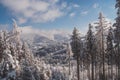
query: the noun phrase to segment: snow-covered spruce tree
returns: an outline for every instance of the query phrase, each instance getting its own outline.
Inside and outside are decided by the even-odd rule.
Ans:
[[[3,38],[3,32],[1,30],[0,35],[0,61],[1,63],[3,54],[4,46],[3,43],[4,45],[3,41],[4,43]]]
[[[90,66],[91,62],[90,64],[91,60],[90,55],[87,50],[87,40],[85,39],[84,47],[83,50],[84,48],[82,59],[83,57],[83,63],[87,71],[87,78],[90,80],[91,78],[91,72],[90,74],[91,70],[90,72]]]
[[[25,42],[23,42],[22,49],[23,52],[21,53],[24,53],[23,58],[21,60],[20,64],[21,70],[21,74],[20,79],[23,80],[49,80],[51,77],[51,70],[50,72],[49,68],[46,68],[48,67],[43,65],[45,65],[44,61],[42,64],[42,60],[40,63],[40,60],[36,58],[34,58],[34,57],[30,50],[28,46]]]
[[[20,36],[18,31],[19,31],[17,24],[14,21],[14,26],[13,31],[8,32],[6,31],[1,31],[0,34],[0,59],[1,57],[0,62],[0,80],[49,80],[51,76],[51,72],[48,66],[48,69],[47,66],[44,66],[43,63],[40,62],[42,61],[35,59],[29,48],[25,42],[22,43],[21,39],[20,41]],[[44,68],[46,69],[41,68],[42,66],[47,68]]]
[[[16,53],[17,60],[19,60],[20,61],[23,57],[24,54],[22,52],[22,43],[20,37],[20,31],[17,24],[15,20],[13,18],[13,26],[12,35],[13,37],[11,42],[15,44],[13,45],[17,47],[14,48],[16,48],[16,52],[17,54]]]
[[[21,71],[20,68],[20,62],[18,61],[19,55],[18,57],[19,53],[20,50],[20,52],[25,51],[20,48],[19,47],[19,51],[18,48],[16,48],[20,45],[18,45],[19,41],[15,41],[17,40],[15,39],[18,35],[17,36],[15,32],[14,34],[12,30],[12,32],[2,31],[0,33],[0,53],[1,57],[0,62],[0,80],[20,80],[18,79]],[[21,80],[23,80],[22,78]],[[14,31],[14,28],[13,29]]]
[[[22,53],[20,53],[25,55],[22,55],[22,57],[20,63],[21,68],[22,72],[21,70],[21,76],[20,76],[22,80],[35,80],[34,73],[33,75],[34,67],[35,67],[34,64],[34,58],[32,54],[31,52],[30,54],[30,51],[26,43],[24,42],[23,41],[22,49]]]
[[[106,53],[107,51],[106,56],[106,57],[108,61],[108,67],[110,63],[111,67],[111,72],[109,69],[108,71],[109,73],[107,74],[111,74],[110,73],[112,74],[108,76],[108,79],[112,79],[113,80],[113,64],[115,61],[115,56],[113,44],[113,31],[111,27],[110,27],[107,37],[107,46]]]
[[[21,54],[23,54],[23,58],[27,61],[29,62],[27,63],[34,64],[32,63],[32,59],[34,59],[34,58],[30,50],[29,49],[29,48],[26,42],[23,42],[22,49],[23,53]]]
[[[117,56],[117,58],[119,62],[117,63],[118,67],[118,80],[120,80],[120,59],[119,61],[120,57],[120,0],[116,0],[116,3],[115,8],[117,8],[118,9],[117,14],[117,18],[115,19],[116,21],[113,26],[115,27],[114,32],[115,40],[117,51],[116,50],[117,53],[118,58]]]
[[[73,56],[77,61],[77,76],[78,80],[80,80],[80,79],[79,75],[80,76],[79,72],[79,68],[80,54],[80,38],[78,30],[75,28],[74,27],[73,34],[71,40],[72,40],[71,43],[72,52],[74,53]]]
[[[100,60],[96,63],[99,65],[99,73],[100,73],[99,77],[104,80],[105,80],[106,77],[105,72],[105,60],[106,62],[105,57],[105,50],[106,42],[105,44],[106,39],[105,41],[106,37],[105,39],[106,36],[104,35],[108,34],[105,32],[107,32],[107,28],[110,27],[107,25],[110,25],[110,22],[106,21],[106,19],[100,11],[99,15],[99,19],[98,17],[99,21],[96,23],[94,23],[98,25],[96,27],[96,31],[97,31],[95,35],[96,39],[96,42],[98,46],[97,47],[97,52],[98,52],[97,56],[98,54],[97,59]]]
[[[91,63],[92,65],[91,69],[92,73],[91,78],[93,80],[95,80],[94,74],[95,76],[94,72],[95,60],[96,55],[95,57],[96,50],[95,52],[96,48],[95,44],[96,46],[95,42],[95,37],[94,36],[91,28],[92,28],[91,24],[89,24],[89,29],[87,33],[86,42],[87,47],[86,45],[87,49],[87,51],[90,56]]]
[[[8,36],[8,35],[6,31],[3,31],[3,36],[2,34],[3,38],[2,37],[3,41],[3,45],[1,45],[5,47],[4,48],[2,54],[2,62],[0,64],[0,80],[16,80],[16,69],[17,67],[15,59],[12,55],[11,53],[9,39],[11,38],[9,37]]]

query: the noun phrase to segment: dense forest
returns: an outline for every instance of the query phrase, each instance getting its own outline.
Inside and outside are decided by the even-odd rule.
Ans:
[[[120,80],[120,60],[119,62],[120,54],[120,0],[116,0],[116,4],[115,7],[117,10],[117,16],[115,19],[115,23],[114,23],[107,21],[102,12],[99,13],[99,15],[98,19],[95,23],[91,23],[88,25],[88,29],[87,34],[84,35],[84,36],[80,34],[78,29],[75,27],[71,35],[69,40],[66,40],[62,45],[60,42],[56,44],[58,45],[53,46],[53,45],[48,48],[46,47],[38,48],[37,50],[33,50],[27,41],[23,40],[20,35],[22,31],[20,31],[18,26],[15,20],[13,20],[13,30],[9,31],[10,30],[1,30],[0,33],[0,80]],[[54,42],[50,41],[51,42],[55,44]]]

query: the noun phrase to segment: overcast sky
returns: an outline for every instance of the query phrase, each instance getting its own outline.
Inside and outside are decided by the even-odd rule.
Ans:
[[[22,27],[27,26],[31,26],[32,28],[43,29],[58,29],[71,30],[75,27],[78,27],[80,31],[86,31],[87,28],[89,23],[97,20],[99,12],[102,11],[102,12],[104,15],[104,16],[113,21],[115,19],[116,15],[116,11],[114,7],[115,3],[115,0],[0,0],[0,27],[3,26],[9,26],[10,29],[12,26],[12,18],[13,18],[17,21],[18,25]]]

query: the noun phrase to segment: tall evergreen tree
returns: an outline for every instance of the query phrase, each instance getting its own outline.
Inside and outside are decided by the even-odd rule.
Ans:
[[[89,53],[92,66],[91,68],[92,74],[92,80],[96,80],[94,78],[95,73],[94,75],[94,68],[95,64],[94,66],[95,62],[95,53],[96,53],[95,49],[96,51],[95,46],[95,38],[91,29],[92,27],[90,23],[89,25],[89,29],[87,33],[86,43],[87,47],[86,45],[87,49],[88,54]]]
[[[3,36],[3,32],[1,30],[0,35],[0,63],[2,60],[3,54],[4,46],[3,43],[4,45],[3,41],[4,43]]]
[[[96,41],[98,46],[97,47],[97,51],[99,55],[97,58],[98,60],[99,58],[99,68],[100,76],[99,77],[103,79],[104,80],[105,80],[105,45],[106,47],[105,42],[105,37],[108,25],[111,24],[107,21],[106,20],[106,19],[100,11],[99,16],[99,22],[95,23],[96,25],[97,23],[96,29],[97,31],[96,36],[95,34],[97,40]],[[102,70],[101,71],[101,69],[102,69]],[[101,75],[101,73],[102,73],[102,74]]]
[[[80,76],[79,78],[80,74],[79,71],[79,67],[80,53],[80,38],[78,30],[75,28],[74,27],[72,38],[71,37],[72,40],[71,45],[72,51],[74,54],[73,55],[77,61],[77,76],[78,80],[80,80]]]
[[[116,3],[115,8],[119,9],[117,11],[117,18],[115,19],[116,21],[113,26],[115,26],[114,34],[115,36],[115,42],[117,47],[117,51],[118,59],[120,59],[120,0],[116,0]],[[118,62],[118,80],[120,80],[120,62]]]
[[[8,40],[11,38],[9,37],[8,36],[8,35],[6,31],[3,31],[3,36],[2,34],[3,38],[3,44],[0,46],[4,46],[3,50],[2,48],[2,61],[0,65],[0,79],[11,80],[15,80],[16,78],[16,67],[17,67],[15,59],[12,55],[12,53],[10,49],[10,42]]]
[[[112,78],[112,80],[113,80],[113,63],[115,61],[115,57],[113,56],[115,56],[114,52],[113,43],[113,33],[111,32],[113,32],[111,27],[110,27],[107,38],[107,49],[106,50],[107,54],[106,52],[108,63],[108,67],[110,63],[111,67],[111,74],[109,77]],[[109,70],[107,71],[109,72]],[[109,73],[109,74],[110,74],[110,73]]]

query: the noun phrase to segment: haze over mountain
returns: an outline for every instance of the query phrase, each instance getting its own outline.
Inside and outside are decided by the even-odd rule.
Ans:
[[[31,27],[19,27],[20,31],[21,31],[21,35],[24,40],[29,40],[33,42],[37,42],[35,41],[39,42],[38,41],[42,42],[45,41],[43,42],[51,40],[54,41],[59,41],[57,42],[67,40],[70,38],[71,33],[67,31],[61,30],[56,30],[58,29],[54,30],[46,30],[34,29]],[[38,39],[40,40],[37,40]]]

